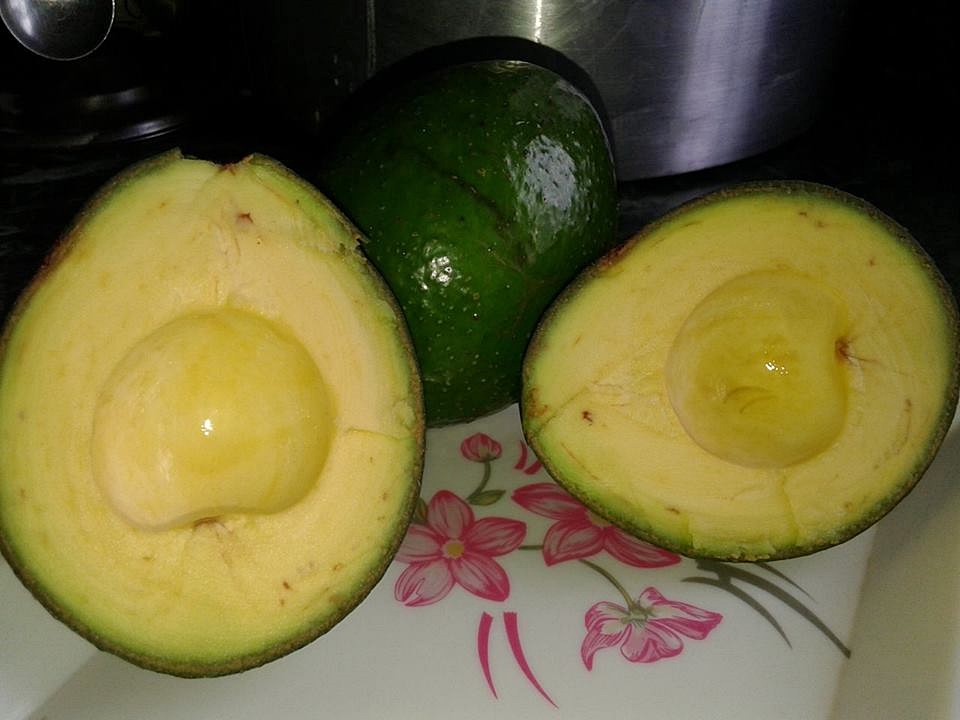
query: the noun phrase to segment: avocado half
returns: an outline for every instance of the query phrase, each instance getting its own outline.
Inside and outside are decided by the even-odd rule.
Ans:
[[[317,190],[271,159],[256,155],[224,167],[171,152],[133,167],[112,181],[88,205],[16,306],[5,327],[0,358],[0,549],[21,580],[53,614],[101,648],[152,670],[184,676],[222,675],[260,665],[302,646],[330,628],[356,606],[383,574],[401,540],[418,496],[424,446],[422,391],[410,340],[394,297],[359,249],[359,233]]]
[[[336,137],[319,173],[318,184],[363,232],[365,251],[386,279],[406,315],[422,372],[428,425],[436,426],[469,421],[518,401],[522,356],[538,319],[552,299],[576,273],[616,244],[617,188],[611,149],[597,110],[578,88],[550,69],[519,60],[485,60],[446,66],[403,80],[352,118],[347,131]]]
[[[553,477],[595,512],[640,537],[689,556],[748,561],[803,555],[843,542],[875,523],[907,494],[935,456],[953,418],[958,396],[958,319],[954,296],[932,261],[905,229],[863,200],[818,184],[786,182],[746,184],[714,193],[672,211],[579,275],[547,311],[531,342],[524,361],[521,415],[526,439]]]

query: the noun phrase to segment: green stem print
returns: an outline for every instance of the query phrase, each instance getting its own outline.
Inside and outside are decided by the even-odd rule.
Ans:
[[[595,571],[607,579],[618,591],[624,599],[628,610],[635,604],[633,599],[629,593],[621,583],[616,578],[612,573],[595,563],[581,558],[579,562]]]
[[[698,569],[713,573],[715,577],[696,576],[684,578],[684,581],[709,585],[726,591],[744,602],[760,614],[781,636],[789,647],[791,644],[783,628],[771,613],[753,596],[748,593],[745,588],[733,584],[737,581],[768,594],[780,601],[811,624],[833,643],[845,657],[850,657],[851,650],[802,600],[785,588],[747,568],[717,561],[703,559],[695,561]],[[758,562],[751,566],[762,570],[782,580],[809,598],[809,594],[778,570],[766,563]]]
[[[487,490],[486,487],[491,477],[492,473],[491,466],[492,460],[485,460],[483,463],[483,473],[482,478],[479,484],[467,497],[467,501],[472,505],[485,506],[491,505],[497,502],[503,495],[505,491],[501,489]]]

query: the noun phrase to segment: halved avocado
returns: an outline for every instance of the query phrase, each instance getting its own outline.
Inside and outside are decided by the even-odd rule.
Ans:
[[[669,213],[580,275],[545,313],[525,356],[521,413],[526,438],[553,477],[594,511],[636,535],[690,556],[749,561],[803,555],[843,542],[879,520],[914,486],[936,453],[952,419],[958,396],[958,325],[955,299],[936,267],[907,231],[868,203],[832,188],[801,182],[748,184],[711,194]]]
[[[326,631],[353,609],[383,575],[405,530],[418,495],[424,444],[422,393],[411,344],[394,297],[358,248],[358,232],[320,193],[276,162],[258,155],[224,167],[171,152],[126,171],[94,198],[18,303],[5,328],[0,359],[0,549],[22,581],[52,613],[98,646],[150,669],[183,676],[221,675],[254,667],[296,649]]]

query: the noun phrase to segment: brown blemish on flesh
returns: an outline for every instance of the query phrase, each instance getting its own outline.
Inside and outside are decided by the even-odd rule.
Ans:
[[[859,356],[854,353],[852,349],[852,344],[849,338],[845,337],[841,337],[836,340],[835,345],[835,352],[838,360],[855,366],[867,363],[875,362],[875,360]]]
[[[331,593],[328,598],[328,601],[331,605],[339,607],[343,605],[345,601],[341,593]]]
[[[820,229],[824,228],[828,226],[827,222],[820,218],[813,218],[813,223],[815,227]],[[811,218],[810,213],[806,210],[798,210],[797,212],[799,216],[806,218]]]
[[[594,421],[592,413],[588,410],[583,410],[581,414],[582,419],[587,423],[592,425]]]
[[[884,457],[884,459],[898,455],[902,449],[907,443],[912,433],[912,428],[913,406],[911,398],[908,397],[904,399],[902,414],[898,429],[898,436],[894,439]]]
[[[851,359],[849,339],[843,337],[836,339],[835,346],[835,351],[838,358],[845,362],[849,362]]]

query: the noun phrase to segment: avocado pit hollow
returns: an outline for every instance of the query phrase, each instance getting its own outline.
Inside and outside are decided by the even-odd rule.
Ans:
[[[332,435],[333,409],[329,392],[318,368],[302,345],[278,323],[251,312],[228,308],[184,314],[153,331],[137,342],[113,370],[98,398],[92,442],[95,479],[114,509],[131,524],[151,530],[177,527],[229,512],[276,513],[299,502],[314,486],[323,468]]]
[[[709,452],[728,461],[752,467],[784,467],[807,459],[825,450],[840,435],[846,414],[848,389],[843,355],[836,350],[842,344],[847,322],[841,303],[813,278],[789,269],[751,272],[736,276],[708,294],[695,308],[679,330],[668,357],[665,376],[670,401],[683,427],[694,441]]]

